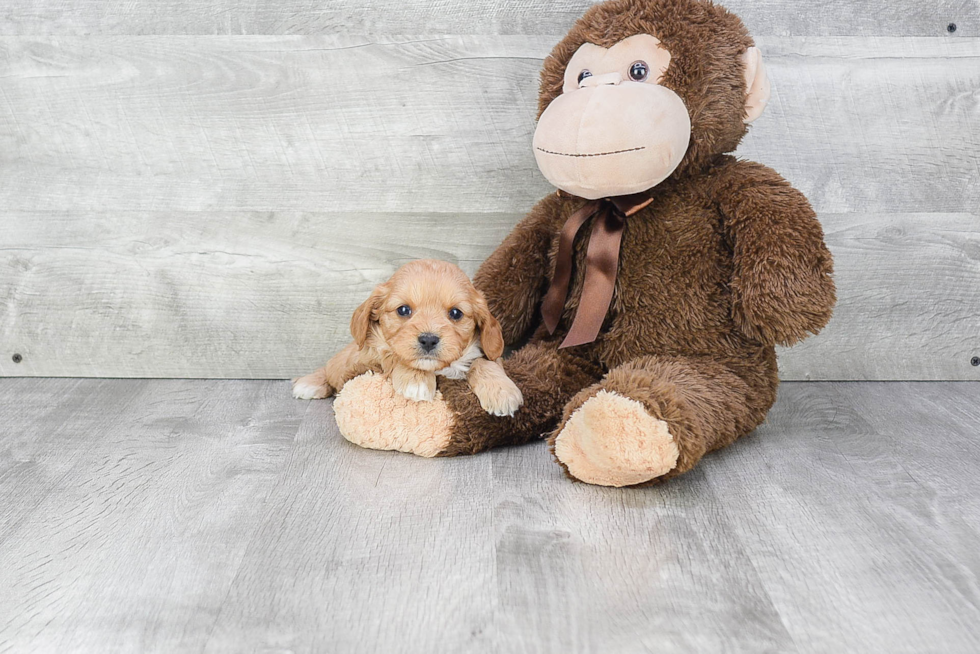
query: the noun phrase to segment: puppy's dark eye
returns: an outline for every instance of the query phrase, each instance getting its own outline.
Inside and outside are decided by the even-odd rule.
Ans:
[[[454,321],[458,321],[462,318],[464,314],[460,309],[454,307],[449,310],[448,314],[450,318]]]
[[[579,74],[577,80],[580,85],[584,79],[593,75],[588,69],[583,69]]]
[[[412,313],[412,309],[407,305],[401,305],[396,310],[398,315],[404,317],[409,317]]]
[[[647,63],[641,60],[633,63],[629,70],[629,76],[633,81],[640,82],[644,81],[648,78],[649,70]]]

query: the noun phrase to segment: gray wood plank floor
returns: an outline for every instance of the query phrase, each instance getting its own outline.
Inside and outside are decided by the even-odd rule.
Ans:
[[[980,652],[980,383],[786,383],[766,425],[729,449],[710,455],[693,473],[661,487],[621,491],[573,484],[562,477],[542,443],[447,461],[358,449],[338,437],[330,402],[294,402],[285,382],[0,379],[0,652],[842,652]]]

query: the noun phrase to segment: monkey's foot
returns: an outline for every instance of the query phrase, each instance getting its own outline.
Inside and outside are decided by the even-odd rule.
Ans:
[[[434,457],[448,446],[454,423],[453,413],[443,399],[441,393],[437,391],[432,401],[418,402],[396,393],[390,380],[379,374],[368,372],[347,382],[335,400],[334,407],[337,424],[343,436],[352,443],[369,449],[392,450],[410,453],[425,457]]]
[[[679,456],[678,447],[669,431],[667,423],[650,415],[641,403],[614,392],[601,390],[575,411],[553,439],[553,450],[556,458],[573,478],[591,484],[619,487],[643,483],[661,476],[673,469]]]

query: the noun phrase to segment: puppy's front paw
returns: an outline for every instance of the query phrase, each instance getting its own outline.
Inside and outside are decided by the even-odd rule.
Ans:
[[[523,397],[521,391],[507,375],[499,364],[485,360],[478,360],[469,377],[470,385],[480,402],[482,408],[492,415],[500,417],[513,415],[523,405]]]
[[[523,396],[520,390],[513,381],[505,377],[497,386],[483,387],[477,395],[484,410],[497,417],[513,416],[523,404]]]
[[[435,375],[430,373],[426,375],[398,376],[393,376],[392,380],[396,391],[405,398],[419,402],[427,402],[431,401],[435,398],[436,388],[436,380]]]
[[[303,400],[324,399],[329,397],[334,394],[334,389],[324,380],[319,371],[294,380],[293,379],[292,392],[294,398]]]

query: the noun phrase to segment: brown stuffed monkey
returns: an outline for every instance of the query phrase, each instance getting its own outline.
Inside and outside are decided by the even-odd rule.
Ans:
[[[705,453],[729,444],[761,423],[775,399],[778,379],[774,344],[792,344],[821,329],[830,318],[835,299],[831,256],[824,244],[822,229],[806,199],[770,168],[729,156],[768,101],[769,87],[761,55],[738,17],[704,0],[612,0],[590,8],[546,59],[541,78],[538,126],[532,143],[540,170],[560,190],[539,202],[480,268],[474,280],[501,324],[508,345],[524,343],[503,365],[523,393],[524,405],[512,418],[488,415],[464,380],[441,379],[436,400],[422,403],[397,398],[382,376],[362,376],[349,381],[335,403],[338,424],[348,440],[371,447],[450,457],[547,437],[557,461],[571,478],[594,484],[628,486],[663,480],[690,470]]]

